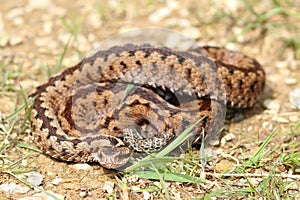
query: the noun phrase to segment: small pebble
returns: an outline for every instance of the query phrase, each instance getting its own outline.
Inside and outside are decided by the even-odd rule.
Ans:
[[[245,150],[249,150],[253,149],[253,146],[249,144],[244,144],[243,146],[247,149]]]
[[[151,194],[149,192],[145,191],[143,191],[143,199],[146,200],[150,199],[151,198]]]
[[[4,24],[2,15],[0,12],[0,31],[3,32],[4,30]]]
[[[131,175],[133,176],[129,176],[127,179],[128,183],[134,183],[138,181],[139,180],[139,176],[135,175]]]
[[[12,183],[6,184],[1,184],[0,186],[0,190],[1,190],[5,193],[11,194],[18,193],[24,194],[28,192],[31,189],[27,186],[22,186],[13,182]]]
[[[226,134],[223,138],[222,136],[221,143],[222,145],[227,144],[225,143],[232,140],[237,136],[233,135],[235,134],[230,133]]]
[[[252,125],[251,127],[250,125],[247,129],[248,132],[251,132],[253,129]]]
[[[245,40],[245,35],[243,34],[239,34],[242,33],[242,29],[237,27],[236,26],[233,30],[236,35],[237,33],[237,39],[236,37],[237,41],[242,42],[246,41]]]
[[[149,21],[153,23],[157,23],[161,21],[161,20],[165,18],[171,14],[171,9],[169,8],[161,8],[157,10],[155,11],[157,12],[154,12],[150,15],[148,19],[149,19]]]
[[[287,66],[288,65],[286,61],[280,61],[282,62],[277,62],[276,67],[279,68],[286,68]]]
[[[12,21],[12,24],[17,25],[15,26],[22,25],[24,24],[24,18],[20,17],[16,17],[18,18],[14,18]]]
[[[5,35],[0,35],[0,47],[4,47],[8,45],[10,37],[9,39],[9,36],[4,34]]]
[[[295,78],[288,77],[290,78],[286,78],[284,81],[286,85],[295,85],[297,83],[297,79]]]
[[[138,186],[134,185],[131,187],[131,190],[136,191],[142,189]]]
[[[36,0],[29,0],[27,6],[32,9],[45,9],[49,8],[52,4],[51,0],[42,0],[44,1]]]
[[[235,135],[231,133],[227,133],[229,134],[224,135],[223,139],[224,137],[224,141],[225,139],[227,142],[233,140],[235,137]]]
[[[58,185],[62,180],[62,178],[60,178],[56,177],[51,183],[53,185]]]
[[[263,103],[264,107],[271,111],[271,112],[275,114],[276,113],[279,111],[280,107],[280,105],[277,100],[269,99],[267,99],[263,101]]]
[[[279,123],[289,123],[289,120],[283,117],[276,117],[276,116],[272,119],[275,121]]]
[[[290,116],[289,115],[289,120],[292,122],[299,122],[300,120],[298,116],[294,115]]]
[[[171,1],[167,1],[168,7],[172,9],[178,9],[180,5],[178,2],[179,1],[173,0],[169,0]]]
[[[24,159],[24,160],[21,161],[21,166],[25,167],[28,166],[28,161]]]
[[[15,46],[21,44],[23,42],[23,38],[19,36],[13,35],[10,37],[9,43],[11,46]]]
[[[75,165],[71,166],[78,170],[90,170],[91,168],[91,166],[89,164],[85,163],[76,163],[78,164],[73,164]]]
[[[300,109],[300,88],[297,88],[293,90],[289,93],[289,99],[290,103],[296,107],[296,108]]]
[[[208,157],[215,157],[218,153],[218,152],[213,150],[212,147],[205,147],[205,149],[204,154],[206,155],[200,155],[203,153],[199,151],[199,156],[202,160],[203,156]]]
[[[85,188],[81,188],[81,190],[79,194],[80,197],[84,198],[90,196],[92,196],[92,193],[89,189]]]
[[[268,127],[270,123],[266,121],[262,123],[262,127],[265,128],[267,128]]]
[[[10,10],[5,16],[5,18],[9,21],[14,20],[16,18],[24,15],[24,9],[22,8],[14,8]]]
[[[80,197],[84,198],[88,196],[86,191],[81,191],[79,194]]]
[[[188,37],[190,37],[194,39],[195,39],[199,38],[201,34],[199,30],[199,28],[195,27],[187,27],[181,32]]]
[[[226,10],[231,13],[233,13],[237,12],[237,10],[243,6],[239,0],[233,0],[229,1],[224,1],[225,5],[224,7],[225,9]]]
[[[93,28],[98,29],[102,26],[103,23],[100,17],[97,13],[93,13],[89,15],[87,19],[88,24],[93,27]]]
[[[178,22],[178,26],[186,27],[190,27],[191,26],[191,22],[189,20],[185,19],[178,19],[177,22]],[[198,29],[197,30],[198,32]]]
[[[114,187],[114,183],[110,181],[105,181],[105,182],[102,188],[104,190],[109,194],[111,194],[113,191]]]
[[[33,171],[35,172],[31,172],[26,176],[28,176],[27,179],[28,182],[34,185],[38,186],[42,184],[43,178],[42,174],[41,174],[38,172],[37,172]]]
[[[49,21],[45,21],[43,24],[43,30],[45,33],[49,33],[50,34],[53,29],[54,24],[53,21],[47,20]],[[38,39],[37,37],[36,39]]]

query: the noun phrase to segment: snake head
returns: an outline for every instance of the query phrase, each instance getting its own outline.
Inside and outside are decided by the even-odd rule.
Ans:
[[[99,150],[95,153],[93,153],[93,155],[94,161],[99,162],[100,165],[106,168],[111,169],[115,169],[119,168],[123,166],[129,161],[130,155],[130,149],[126,147],[114,146],[103,146],[99,148]]]

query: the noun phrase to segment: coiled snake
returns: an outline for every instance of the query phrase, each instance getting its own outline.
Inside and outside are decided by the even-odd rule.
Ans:
[[[259,63],[246,55],[221,48],[208,46],[183,52],[174,50],[164,47],[156,47],[149,45],[138,45],[129,44],[121,46],[116,46],[106,50],[99,51],[92,56],[84,59],[74,67],[68,68],[60,74],[50,78],[48,82],[38,87],[29,97],[35,97],[32,113],[32,128],[36,145],[52,157],[67,161],[83,162],[96,161],[106,168],[117,168],[125,165],[128,161],[132,152],[148,152],[159,151],[186,128],[195,119],[204,118],[195,131],[199,133],[202,127],[208,132],[212,119],[219,116],[219,108],[226,102],[227,106],[233,108],[242,108],[251,107],[256,101],[264,86],[265,74]]]

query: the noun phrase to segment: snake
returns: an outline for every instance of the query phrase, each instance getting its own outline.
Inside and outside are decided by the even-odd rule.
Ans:
[[[261,65],[254,59],[242,53],[215,46],[203,46],[182,51],[166,47],[147,44],[128,44],[114,46],[104,50],[100,50],[88,57],[83,58],[79,63],[50,78],[47,82],[39,86],[28,96],[34,99],[31,114],[32,133],[35,145],[52,157],[63,161],[80,162],[97,162],[102,166],[109,169],[117,169],[126,165],[135,153],[144,153],[159,152],[179,135],[197,119],[203,119],[195,128],[193,141],[203,137],[200,132],[204,130],[207,135],[216,133],[211,130],[222,116],[222,108],[241,109],[252,107],[257,101],[265,86],[265,73]]]

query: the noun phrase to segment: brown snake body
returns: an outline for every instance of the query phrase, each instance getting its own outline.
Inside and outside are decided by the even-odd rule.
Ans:
[[[207,132],[212,124],[212,120],[220,115],[220,108],[227,100],[227,106],[233,108],[242,108],[251,107],[256,101],[264,86],[265,74],[259,63],[253,59],[240,53],[216,47],[204,47],[205,51],[198,49],[191,49],[185,52],[172,50],[164,47],[156,47],[149,45],[138,45],[129,44],[122,46],[117,46],[103,51],[99,51],[92,56],[84,59],[76,65],[51,78],[48,82],[38,87],[30,97],[35,97],[32,113],[32,119],[33,135],[37,146],[53,157],[68,161],[83,162],[96,161],[106,168],[117,168],[126,164],[132,152],[149,152],[158,151],[166,145],[189,125],[193,123],[193,119],[206,118],[198,126],[196,132],[200,132],[203,127]]]

